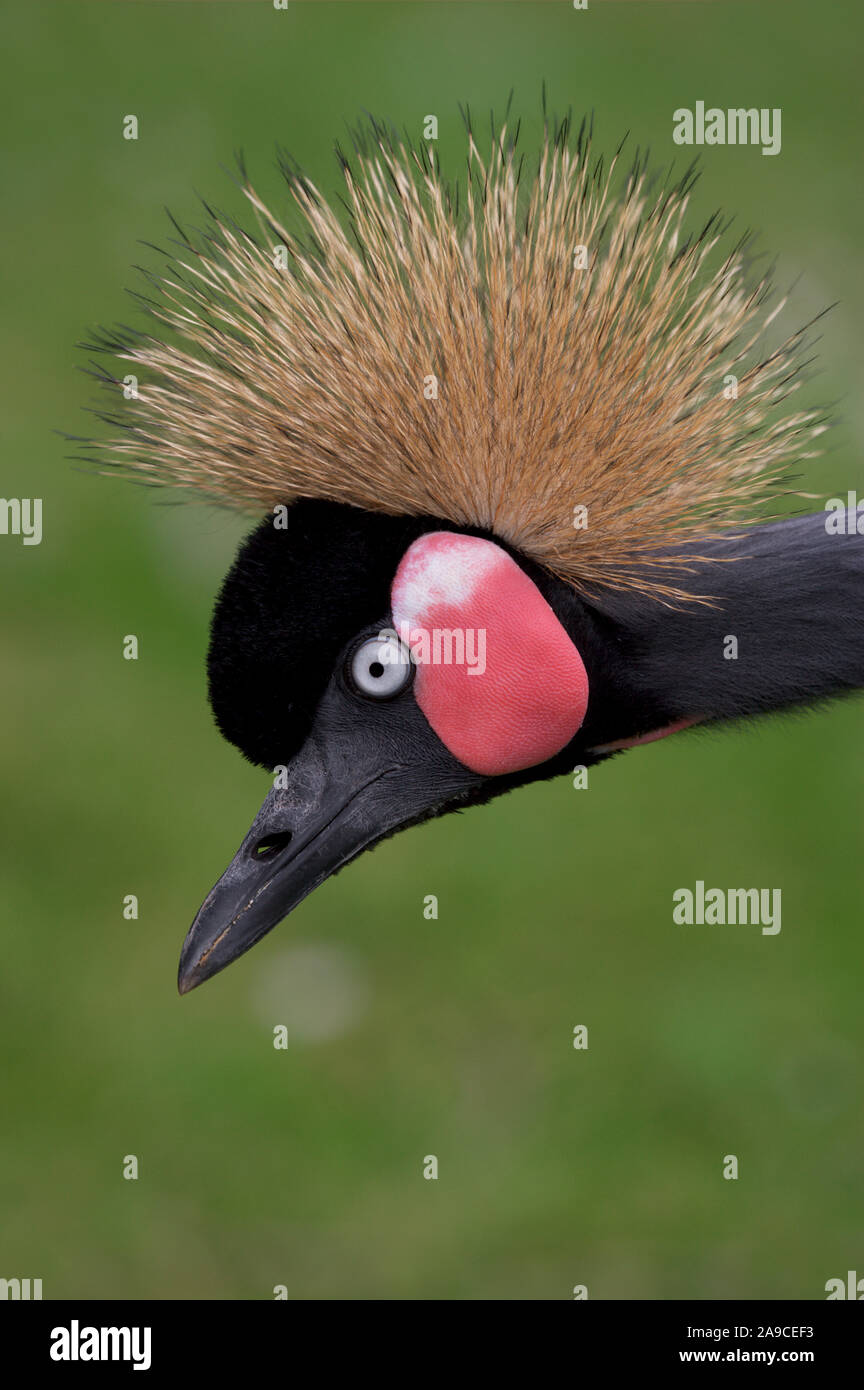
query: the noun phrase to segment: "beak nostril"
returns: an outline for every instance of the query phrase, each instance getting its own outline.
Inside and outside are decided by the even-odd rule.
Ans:
[[[292,832],[287,830],[266,836],[257,842],[252,852],[252,857],[256,859],[263,859],[273,857],[288,845],[292,839]]]

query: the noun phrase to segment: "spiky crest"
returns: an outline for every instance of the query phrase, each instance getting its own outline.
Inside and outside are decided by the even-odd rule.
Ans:
[[[506,126],[493,127],[491,154],[482,155],[467,120],[468,174],[460,190],[446,183],[431,147],[415,148],[374,121],[357,134],[352,157],[338,151],[346,187],[344,219],[287,159],[281,161],[303,232],[289,231],[256,194],[240,161],[241,184],[258,221],[254,236],[208,207],[204,231],[187,234],[142,302],[159,329],[102,334],[93,346],[116,356],[140,378],[139,396],[103,417],[116,429],[108,442],[86,441],[85,456],[153,481],[174,483],[258,513],[299,497],[320,497],[393,514],[429,515],[488,529],[584,592],[598,586],[637,589],[667,601],[690,598],[680,542],[706,542],[754,519],[825,426],[820,412],[785,408],[809,349],[803,329],[769,352],[759,340],[782,304],[768,312],[769,279],[749,284],[746,240],[721,253],[727,229],[716,215],[693,237],[683,233],[693,173],[652,185],[643,156],[619,179],[620,149],[608,166],[592,155],[590,129],[572,133],[569,119],[547,127],[532,178]],[[587,506],[587,529],[574,528],[574,507]],[[724,376],[737,376],[737,399],[724,394]],[[587,247],[587,267],[573,265],[578,246]],[[114,390],[124,372],[101,374]],[[434,376],[438,398],[423,388]]]

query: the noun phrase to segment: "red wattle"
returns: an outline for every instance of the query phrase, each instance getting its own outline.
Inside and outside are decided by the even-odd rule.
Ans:
[[[588,678],[580,654],[548,603],[524,571],[502,548],[487,540],[443,531],[422,536],[406,550],[390,591],[395,630],[411,648],[418,666],[414,687],[418,705],[443,744],[468,768],[488,777],[521,770],[546,761],[567,745],[583,723],[588,701]]]

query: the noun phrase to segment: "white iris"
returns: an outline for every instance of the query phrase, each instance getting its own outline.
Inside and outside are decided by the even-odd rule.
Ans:
[[[413,674],[413,667],[409,651],[397,637],[383,635],[365,640],[355,651],[350,660],[350,674],[355,687],[366,696],[378,699],[390,699],[409,684]]]

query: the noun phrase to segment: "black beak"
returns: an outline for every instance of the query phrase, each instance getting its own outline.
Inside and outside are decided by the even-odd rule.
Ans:
[[[204,901],[186,937],[181,955],[177,987],[183,995],[220,971],[253,946],[326,879],[362,852],[395,830],[422,819],[461,798],[483,781],[451,756],[430,729],[410,693],[385,705],[344,707],[353,698],[333,686],[327,692],[307,742],[287,768],[284,789],[278,784],[270,791],[234,859]]]

